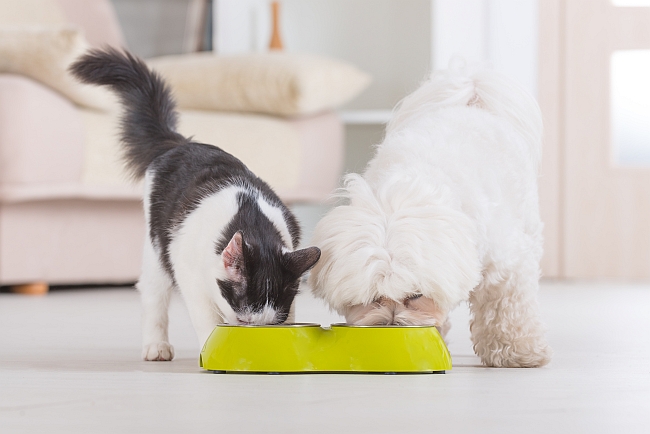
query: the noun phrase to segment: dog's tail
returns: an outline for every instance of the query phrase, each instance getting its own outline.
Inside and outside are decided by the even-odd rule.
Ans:
[[[448,69],[434,72],[429,79],[414,92],[403,99],[396,107],[387,128],[387,134],[400,129],[412,119],[443,108],[455,106],[472,106],[486,110],[510,122],[520,133],[529,147],[529,154],[533,160],[533,167],[538,168],[541,158],[542,128],[542,116],[537,102],[524,88],[494,71],[486,70],[473,70],[461,59],[457,57],[451,60]]]
[[[176,132],[177,116],[175,105],[168,88],[162,79],[157,74],[150,70],[142,60],[129,53],[109,48],[104,50],[91,50],[71,65],[70,71],[76,78],[85,83],[109,86],[119,97],[124,109],[121,125],[121,140],[125,148],[125,159],[127,166],[134,178],[138,179],[143,177],[149,165],[158,157],[177,145],[186,143],[187,139]]]

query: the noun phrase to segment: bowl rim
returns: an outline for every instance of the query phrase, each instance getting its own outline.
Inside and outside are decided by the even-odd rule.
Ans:
[[[269,324],[264,324],[260,325],[256,324],[234,324],[222,323],[217,325],[217,327],[232,328],[270,328],[287,329],[296,328],[317,327],[321,327],[321,324],[315,323],[297,323]]]
[[[367,328],[371,329],[392,328],[436,328],[436,326],[426,325],[357,325],[345,323],[335,323],[330,325],[333,329],[334,327],[339,328]]]

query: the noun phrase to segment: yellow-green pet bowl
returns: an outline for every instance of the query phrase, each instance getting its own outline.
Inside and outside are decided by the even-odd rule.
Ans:
[[[292,324],[284,325],[250,326],[220,325],[215,328],[203,347],[200,357],[200,366],[207,370],[217,372],[284,373],[318,372],[419,373],[441,373],[452,368],[451,357],[445,344],[437,329],[430,326],[354,326],[335,324],[328,328],[321,327],[317,324]]]

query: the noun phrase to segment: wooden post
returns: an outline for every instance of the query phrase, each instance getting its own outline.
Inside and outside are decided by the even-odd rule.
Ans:
[[[28,284],[11,286],[11,291],[18,294],[34,296],[42,296],[47,294],[49,290],[49,285],[45,282],[36,282]]]
[[[269,50],[282,50],[283,46],[280,34],[279,23],[279,8],[280,6],[278,1],[274,1],[271,3],[272,11],[272,31],[271,40],[269,46]]]

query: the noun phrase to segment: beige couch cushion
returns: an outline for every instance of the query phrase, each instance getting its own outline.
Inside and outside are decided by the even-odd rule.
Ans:
[[[299,181],[302,157],[301,137],[293,126],[284,120],[262,115],[245,115],[199,111],[183,110],[180,117],[179,132],[186,136],[193,136],[194,141],[215,145],[241,160],[257,175],[276,189],[294,188]]]
[[[79,83],[67,72],[68,66],[80,55],[88,49],[88,45],[80,33],[75,29],[67,27],[53,26],[18,27],[0,26],[0,73],[11,73],[24,75],[50,87],[80,106],[97,109],[107,110],[114,107],[114,97],[104,89]]]
[[[4,120],[0,137],[0,203],[14,203],[44,200],[78,199],[101,200],[140,200],[142,192],[141,185],[132,184],[122,168],[117,114],[87,109],[80,110],[59,94],[26,77],[5,74],[0,76],[1,116]],[[333,112],[296,119],[284,119],[270,116],[194,111],[182,111],[181,116],[181,131],[187,135],[194,135],[197,140],[218,145],[241,159],[254,171],[273,186],[282,199],[291,202],[324,200],[338,183],[343,152],[343,128],[340,119]],[[33,119],[40,119],[35,129]]]
[[[317,113],[335,108],[349,101],[364,89],[370,83],[370,76],[351,65],[334,59],[314,55],[272,52],[229,56],[216,56],[211,53],[197,53],[192,55],[166,56],[149,60],[148,64],[166,78],[172,87],[179,106],[188,109],[252,112],[286,116],[298,116]]]
[[[301,158],[301,135],[288,121],[260,115],[243,115],[196,111],[181,111],[180,116],[179,132],[187,136],[193,136],[193,141],[216,145],[240,159],[255,173],[276,189],[284,190],[295,188],[299,181]],[[118,119],[116,115],[87,110],[83,110],[82,114],[86,130],[86,146],[82,176],[82,183],[91,186],[124,186],[129,184],[129,179],[121,162],[121,150],[118,137]]]

